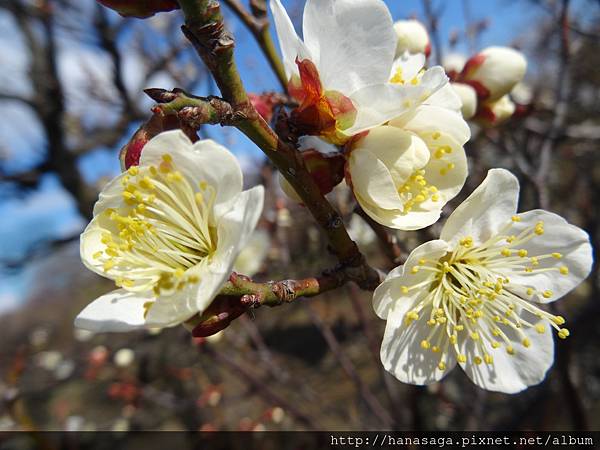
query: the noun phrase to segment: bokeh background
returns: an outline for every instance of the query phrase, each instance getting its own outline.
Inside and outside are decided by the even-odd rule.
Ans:
[[[320,297],[273,309],[262,308],[242,317],[215,338],[193,339],[182,327],[156,332],[93,335],[73,329],[73,318],[84,305],[114,286],[82,267],[78,255],[78,240],[101,186],[119,172],[118,151],[149,113],[152,103],[141,90],[148,87],[183,88],[199,95],[217,94],[215,85],[179,30],[183,18],[179,12],[160,14],[148,20],[125,19],[89,0],[0,0],[0,430],[356,430],[379,429],[414,430],[600,430],[599,284],[597,266],[587,281],[558,304],[572,332],[569,340],[557,342],[557,359],[545,382],[516,396],[488,393],[474,386],[458,368],[442,382],[425,388],[403,385],[383,370],[378,357],[384,323],[372,311],[369,295],[350,285]],[[525,107],[521,114],[497,129],[473,128],[473,140],[467,145],[471,175],[460,197],[451,203],[448,212],[481,181],[490,167],[507,167],[520,178],[523,192],[521,210],[546,207],[587,230],[598,250],[600,187],[600,2],[596,0],[402,0],[386,0],[395,19],[416,17],[428,26],[434,42],[433,64],[456,52],[468,56],[489,45],[512,45],[527,54],[529,65],[526,81],[514,94]],[[263,183],[267,189],[267,201],[260,228],[268,240],[256,280],[312,276],[334,263],[308,213],[282,196],[275,173],[256,148],[234,129],[204,127],[199,133],[227,145],[240,158],[248,185]],[[258,94],[279,87],[251,35],[225,5],[226,21],[236,38],[236,54],[247,89]],[[330,195],[372,264],[386,270],[390,266],[370,228],[355,215],[348,190],[341,186]],[[397,233],[405,253],[439,232],[439,224],[421,232]],[[299,29],[302,0],[284,2]]]

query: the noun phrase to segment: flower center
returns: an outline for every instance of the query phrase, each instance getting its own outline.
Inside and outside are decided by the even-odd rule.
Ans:
[[[553,315],[541,309],[530,301],[535,295],[548,299],[554,294],[549,290],[539,291],[531,287],[511,282],[510,275],[515,274],[533,275],[543,272],[557,271],[561,277],[569,274],[567,266],[549,266],[547,262],[563,258],[560,253],[532,255],[520,246],[530,240],[540,238],[544,233],[544,225],[541,221],[516,235],[507,234],[514,222],[520,222],[520,218],[516,215],[497,235],[475,248],[472,238],[468,236],[461,240],[457,248],[440,260],[422,259],[409,270],[412,275],[426,270],[430,274],[421,282],[401,288],[403,295],[415,289],[429,288],[428,294],[410,311],[405,316],[405,323],[409,325],[423,317],[427,317],[427,325],[430,329],[428,336],[421,343],[421,348],[440,354],[438,369],[445,370],[450,346],[455,350],[458,362],[465,363],[468,357],[459,350],[459,338],[472,340],[476,349],[471,362],[493,364],[493,350],[503,346],[510,356],[516,353],[512,336],[518,336],[523,348],[530,348],[531,342],[523,330],[533,328],[539,334],[546,333],[545,322],[556,329],[560,338],[564,339],[569,336],[569,329],[559,327],[565,323],[564,317]],[[526,319],[523,315],[525,311],[539,320]]]
[[[440,131],[434,131],[427,136],[427,145],[432,155],[432,160],[426,163],[427,169],[421,167],[417,170],[401,185],[397,189],[403,204],[403,209],[402,214],[408,214],[416,207],[426,207],[425,202],[429,200],[434,203],[440,201],[440,195],[438,187],[428,180],[428,171],[437,171],[442,176],[446,176],[451,171],[455,169],[455,164],[444,158],[453,152],[453,148],[448,143]]]
[[[189,268],[208,263],[216,248],[217,238],[212,216],[216,190],[205,182],[193,187],[188,179],[175,169],[171,156],[165,153],[159,167],[131,167],[121,181],[122,187],[123,207],[106,209],[99,218],[102,234],[101,241],[105,248],[92,256],[103,263],[104,272],[116,281],[116,285],[132,291],[153,291],[156,296],[172,293],[183,288],[188,283],[198,283],[198,275],[187,273]]]

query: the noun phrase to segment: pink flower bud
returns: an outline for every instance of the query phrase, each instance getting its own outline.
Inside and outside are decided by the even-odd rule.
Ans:
[[[184,127],[177,116],[173,115],[163,115],[157,112],[145,123],[139,127],[130,140],[121,150],[119,157],[121,162],[121,169],[126,170],[132,166],[137,166],[143,149],[145,145],[148,141],[164,131],[181,128],[192,142],[199,140],[195,130]]]
[[[427,31],[423,24],[415,20],[403,20],[395,22],[394,26],[398,39],[396,54],[396,58],[407,51],[412,54],[423,53],[428,57],[431,52],[431,48],[429,36]]]
[[[99,3],[118,12],[121,16],[128,17],[147,18],[159,12],[168,11],[179,9],[179,3],[175,0],[145,0],[141,1],[131,0],[98,0]]]
[[[469,84],[477,91],[478,97],[482,100],[491,101],[495,101],[507,94],[522,80],[526,72],[527,62],[523,54],[516,50],[506,47],[489,47],[469,59],[466,64],[457,81]]]
[[[485,127],[492,127],[497,126],[509,119],[515,113],[516,107],[514,103],[510,99],[508,95],[507,95],[494,102],[487,102],[482,104],[476,116],[478,123]]]

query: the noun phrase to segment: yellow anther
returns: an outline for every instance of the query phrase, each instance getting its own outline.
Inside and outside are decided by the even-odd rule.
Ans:
[[[530,339],[526,338],[525,337],[522,341],[522,345],[526,348],[529,348],[531,346],[531,342]]]
[[[150,190],[155,188],[154,184],[148,176],[146,176],[140,180],[139,183],[140,187],[144,189]]]
[[[533,268],[531,267],[527,267],[523,270],[527,273],[531,273],[533,272]]]
[[[560,259],[564,256],[560,253],[556,252],[554,253],[552,253],[551,256],[556,259]]]
[[[459,354],[457,357],[457,361],[460,363],[466,363],[467,359],[467,357],[463,354]]]
[[[563,328],[559,330],[558,334],[559,338],[564,339],[565,339],[570,336],[570,333],[568,329],[564,328]]]
[[[151,301],[143,303],[143,308],[144,312],[143,314],[144,318],[146,318],[149,311],[153,305],[154,302]]]
[[[535,330],[540,334],[546,333],[545,332],[546,328],[545,327],[543,324],[538,324],[535,326]]]
[[[406,316],[408,320],[418,320],[419,318],[419,314],[414,311],[408,312]]]
[[[457,343],[457,335],[453,334],[454,335],[450,335],[449,339],[451,344],[454,345]]]
[[[511,346],[507,346],[506,349],[507,354],[511,355],[511,356],[515,354],[515,351],[513,347]]]
[[[471,338],[476,341],[480,339],[480,337],[478,333],[476,332],[471,332],[470,335]]]
[[[464,330],[464,325],[456,325],[455,327],[454,325],[454,330],[458,331],[459,332]]]
[[[509,243],[510,244],[516,240],[516,236],[512,235],[510,236],[509,236],[505,239],[507,243]]]
[[[569,274],[569,270],[568,267],[564,266],[563,266],[559,268],[560,273],[564,275],[568,275]]]
[[[434,156],[436,159],[440,159],[444,157],[445,155],[445,153],[443,149],[441,148],[435,151]]]
[[[492,348],[496,349],[500,347],[500,343],[499,343],[495,341],[494,340],[491,344]]]
[[[441,133],[437,131],[432,134],[432,138],[435,140],[439,139],[441,137]]]
[[[469,236],[466,237],[460,241],[460,244],[465,247],[468,248],[472,247],[473,245],[473,238]]]
[[[455,164],[453,163],[448,163],[450,164],[446,164],[448,165],[446,166],[448,170],[451,170],[455,168]]]
[[[503,248],[501,251],[501,255],[506,257],[510,257],[512,253],[510,249],[508,248]]]
[[[425,259],[420,259],[418,262],[418,264],[422,266],[423,265],[427,262],[426,261]]]
[[[183,269],[179,268],[177,268],[174,273],[175,277],[179,278],[183,278],[185,274],[185,271]]]
[[[446,364],[443,362],[439,362],[438,366],[437,366],[440,371],[442,371],[446,370]]]
[[[561,316],[554,316],[552,319],[553,322],[558,325],[561,325],[565,323],[565,319]]]
[[[439,195],[435,194],[431,196],[431,200],[434,202],[440,201],[438,200],[440,199]]]
[[[426,340],[422,340],[420,344],[421,348],[425,349],[429,349],[430,347],[430,343]]]
[[[409,292],[409,288],[406,286],[401,286],[401,288],[400,289],[402,294],[408,294]]]
[[[511,218],[512,221],[515,222],[521,222],[521,218],[519,216],[515,215],[514,214]]]
[[[528,251],[524,249],[520,249],[518,252],[518,255],[523,258],[528,256]]]
[[[484,353],[484,358],[483,358],[486,364],[493,364],[493,357],[490,355],[486,353],[485,355]]]
[[[411,273],[414,274],[418,273],[419,269],[419,266],[413,266],[411,270]]]
[[[424,202],[427,199],[422,195],[420,194],[415,197],[415,202],[420,203]]]
[[[553,293],[551,290],[545,290],[542,295],[544,298],[548,299],[552,297]]]
[[[173,160],[171,155],[169,154],[163,154],[162,156],[162,160],[166,163],[171,163]]]
[[[158,173],[157,168],[154,166],[150,166],[150,168],[149,169],[152,176],[156,176]]]
[[[537,235],[543,235],[544,233],[544,229],[543,222],[538,222],[535,227],[534,229],[534,233]]]
[[[127,171],[128,174],[132,176],[135,176],[139,174],[139,168],[136,166],[131,166]]]
[[[431,351],[435,353],[439,353],[441,351],[440,347],[436,346],[433,346],[431,349]]]
[[[481,357],[477,356],[473,359],[473,360],[476,365],[481,365],[483,361]]]
[[[442,175],[443,176],[447,174],[448,170],[445,168],[441,168],[439,172],[441,176]]]
[[[115,265],[116,264],[114,260],[108,260],[104,262],[103,267],[104,271],[106,272],[112,269]]]
[[[411,84],[413,85],[417,85],[419,84],[419,80],[415,77],[414,76],[411,80]]]
[[[430,319],[426,322],[428,326],[433,326],[438,322],[434,319]]]
[[[96,252],[91,256],[95,259],[97,259],[101,257],[103,253],[102,251],[98,251]]]
[[[539,261],[537,257],[531,257],[530,259],[531,263],[533,266],[537,266],[539,265]]]
[[[194,284],[199,282],[199,277],[196,275],[190,275],[187,280],[191,283],[195,283]]]

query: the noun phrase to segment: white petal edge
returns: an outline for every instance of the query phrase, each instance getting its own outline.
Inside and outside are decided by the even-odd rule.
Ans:
[[[526,328],[522,330],[531,343],[529,348],[523,347],[517,334],[510,328],[504,326],[503,330],[513,343],[515,355],[509,355],[504,347],[489,350],[489,354],[493,357],[493,365],[488,365],[484,363],[477,365],[472,362],[476,354],[481,357],[481,353],[475,353],[476,346],[473,340],[464,333],[459,334],[459,346],[462,352],[467,358],[467,363],[459,363],[467,375],[477,386],[487,390],[511,394],[518,393],[531,386],[536,385],[543,381],[554,360],[554,344],[551,331],[547,329],[543,334],[536,333],[535,328]],[[526,318],[532,323],[536,323],[535,318],[529,314]]]
[[[453,352],[447,352],[445,362],[446,368],[443,372],[437,368],[440,361],[440,353],[435,353],[430,350],[421,349],[420,343],[427,338],[431,330],[426,323],[429,319],[428,311],[424,311],[418,320],[406,325],[404,315],[399,312],[393,310],[388,317],[380,354],[384,368],[400,381],[416,385],[427,385],[440,380],[456,366],[456,359]]]
[[[303,22],[303,30],[304,42],[311,53],[318,68],[323,86],[328,90],[335,90],[347,95],[368,85],[387,82],[395,53],[397,40],[389,10],[382,0],[307,0],[304,11]]]
[[[558,270],[554,271],[527,274],[513,273],[509,275],[512,283],[530,286],[541,292],[548,290],[552,292],[552,296],[547,299],[542,296],[535,295],[532,300],[544,303],[549,303],[557,300],[572,290],[588,277],[591,271],[593,263],[593,251],[588,234],[583,230],[569,223],[559,215],[543,210],[534,210],[518,215],[521,221],[513,224],[510,232],[517,235],[526,228],[534,226],[539,221],[544,221],[544,235],[536,236],[519,247],[528,251],[530,256],[559,253],[563,256],[559,259],[549,258],[541,260],[538,268],[561,267],[568,267],[568,275],[561,274]]]
[[[519,184],[517,178],[509,171],[502,169],[491,169],[483,181],[462,204],[457,207],[447,220],[442,230],[440,238],[454,245],[461,239],[470,235],[476,243],[482,243],[497,233],[517,211],[519,192]]]
[[[398,266],[389,273],[383,283],[378,286],[375,291],[373,297],[373,307],[376,314],[382,319],[387,319],[388,315],[392,309],[403,314],[407,312],[413,304],[411,300],[423,294],[424,291],[415,289],[412,294],[402,294],[401,289],[402,286],[411,286],[424,280],[431,273],[420,270],[417,274],[405,273],[407,268],[409,269],[418,264],[419,259],[425,259],[438,260],[446,254],[448,250],[448,244],[441,240],[433,240],[420,245],[411,252],[404,265]]]
[[[237,159],[231,152],[221,145],[211,140],[201,140],[193,144],[181,130],[174,130],[160,134],[148,142],[144,148],[140,161],[140,166],[159,165],[162,161],[163,155],[168,154],[172,157],[175,170],[180,171],[196,188],[199,182],[206,182],[218,189],[215,204],[227,202],[241,192],[243,185],[243,175]]]
[[[144,304],[153,298],[128,292],[122,289],[118,289],[101,296],[86,306],[78,315],[75,320],[75,327],[95,332],[124,332],[144,328],[145,326],[144,311]]]

